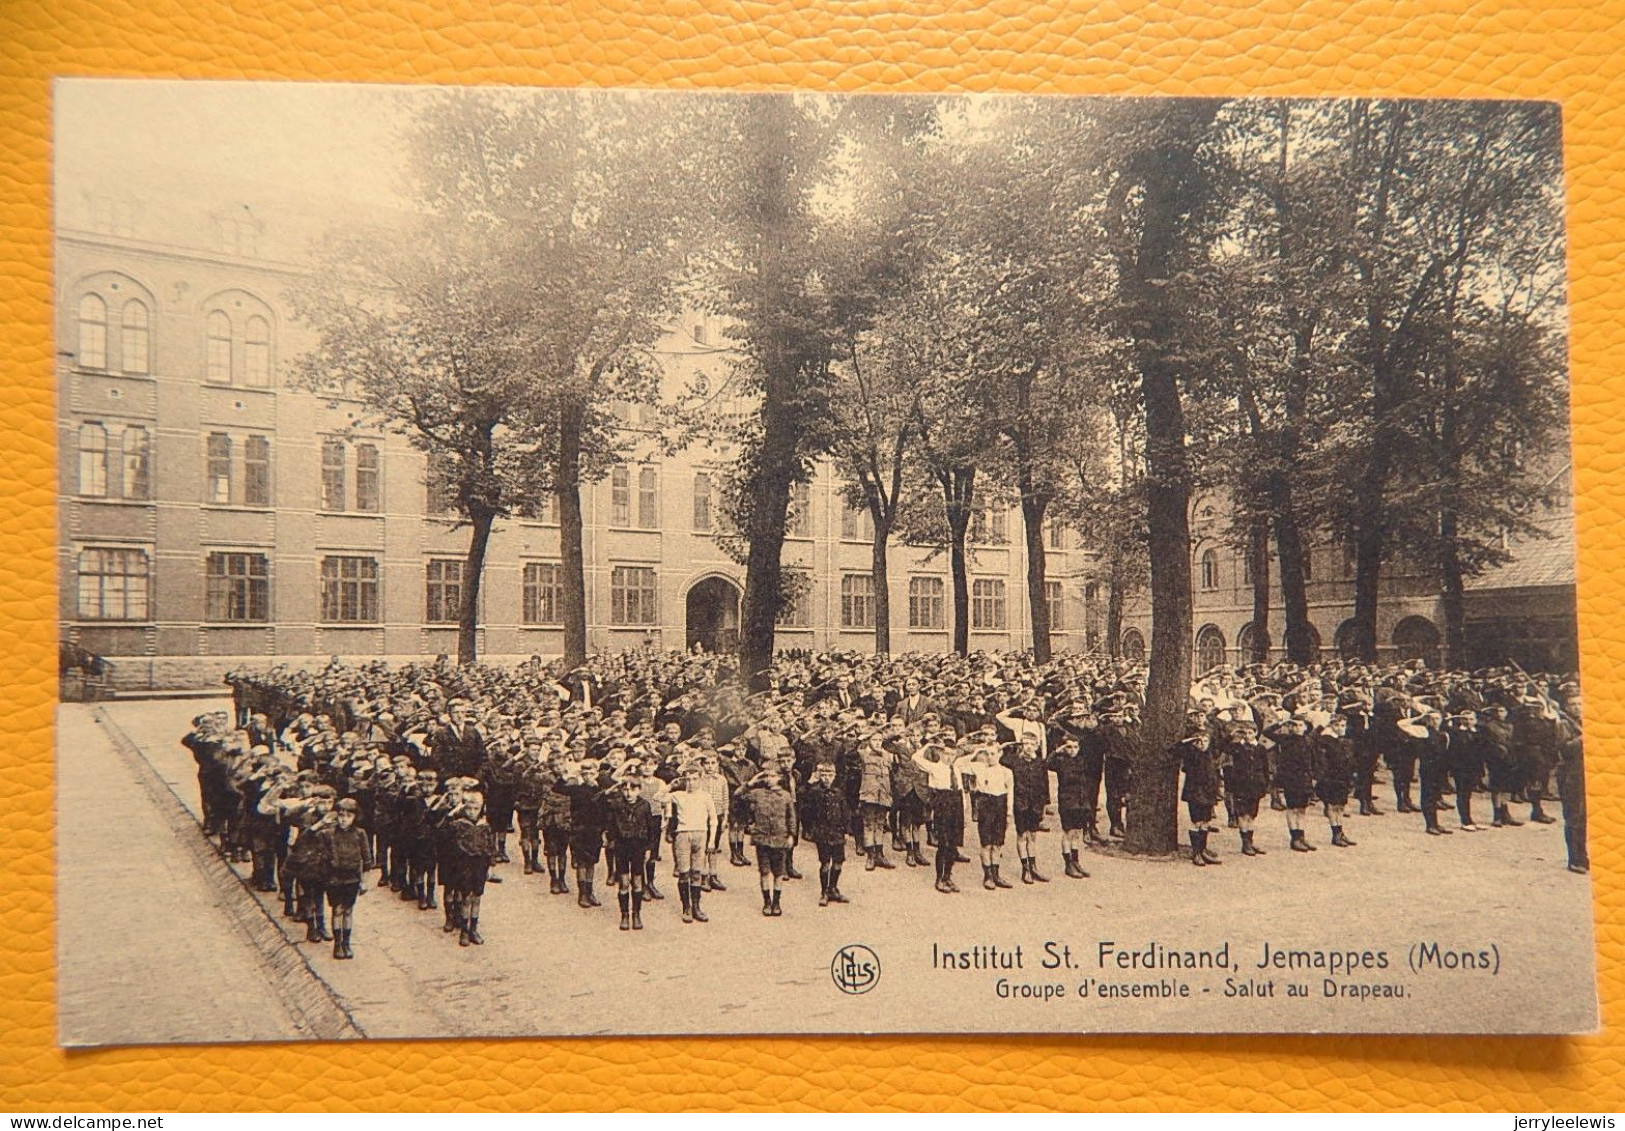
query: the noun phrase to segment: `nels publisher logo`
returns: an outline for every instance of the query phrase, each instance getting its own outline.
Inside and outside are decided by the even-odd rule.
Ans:
[[[857,995],[866,993],[875,987],[880,977],[880,965],[878,957],[872,949],[862,944],[850,944],[838,950],[831,964],[831,976],[835,984],[843,993]]]

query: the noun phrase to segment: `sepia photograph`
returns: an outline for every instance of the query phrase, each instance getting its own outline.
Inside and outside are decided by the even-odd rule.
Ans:
[[[1562,107],[1531,101],[774,94],[65,79],[54,85],[54,272],[58,449],[57,1034],[61,1045],[588,1035],[1115,1033],[1593,1033],[1598,1020],[1576,615]]]

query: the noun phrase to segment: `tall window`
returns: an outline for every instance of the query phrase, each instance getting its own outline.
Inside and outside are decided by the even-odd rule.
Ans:
[[[803,592],[792,600],[788,600],[782,605],[776,618],[776,625],[787,628],[809,628],[811,624],[811,592]]]
[[[256,315],[247,321],[244,357],[244,378],[246,386],[256,388],[267,388],[271,385],[270,370],[270,328],[267,319]]]
[[[1210,548],[1201,555],[1200,564],[1201,586],[1202,590],[1216,590],[1219,586],[1219,564],[1217,551]]]
[[[1227,658],[1226,643],[1222,632],[1215,626],[1210,625],[1205,627],[1198,633],[1195,643],[1195,668],[1198,675],[1204,674],[1225,663]]]
[[[269,506],[271,502],[270,459],[270,444],[267,438],[260,436],[249,436],[244,441],[244,504],[248,506]]]
[[[205,376],[207,381],[220,384],[230,384],[232,380],[232,328],[228,316],[219,310],[209,313],[206,322]]]
[[[78,557],[78,614],[83,619],[106,620],[147,620],[150,615],[150,564],[146,550],[125,548],[90,548],[81,551]]]
[[[87,423],[80,426],[78,437],[79,469],[78,481],[79,495],[89,497],[106,497],[108,492],[108,444],[106,428],[96,423]]]
[[[379,572],[377,559],[361,556],[328,556],[321,560],[321,614],[323,622],[338,623],[375,623],[379,618]]]
[[[655,529],[659,526],[658,509],[658,470],[650,465],[639,468],[638,489],[638,527],[645,529]]]
[[[138,426],[125,426],[121,438],[122,470],[122,496],[127,499],[140,500],[150,498],[150,437],[146,428]]]
[[[90,369],[105,369],[107,365],[107,310],[105,302],[96,294],[87,294],[81,299],[78,315],[78,339],[77,360],[80,367]]]
[[[1312,547],[1304,546],[1301,555],[1303,571],[1303,581],[1308,582],[1313,580],[1313,575],[1314,551]]]
[[[1046,526],[1047,545],[1049,549],[1060,550],[1065,548],[1065,525],[1058,521],[1052,519]]]
[[[521,508],[520,513],[522,518],[532,521],[556,525],[558,521],[556,510],[556,501],[552,491],[538,494],[533,501]]]
[[[692,529],[697,532],[710,532],[713,528],[712,499],[712,478],[708,472],[696,472],[694,479],[692,506]]]
[[[874,535],[873,518],[867,507],[854,509],[843,502],[841,524],[842,522],[841,537],[847,540],[859,540],[872,542]]]
[[[336,440],[323,440],[321,451],[322,464],[321,501],[322,510],[341,511],[345,509],[346,450],[343,442]]]
[[[806,538],[810,536],[810,485],[805,482],[792,483],[789,508],[787,514],[786,537]]]
[[[121,320],[120,362],[122,371],[127,374],[145,375],[150,371],[149,354],[149,315],[146,305],[133,299],[124,304]]]
[[[871,628],[875,627],[876,607],[873,577],[868,574],[846,574],[841,578],[841,624],[843,628]]]
[[[1049,622],[1050,632],[1059,632],[1065,630],[1065,606],[1062,583],[1057,581],[1046,581],[1046,600],[1048,607]]]
[[[939,630],[945,628],[945,588],[943,580],[937,577],[913,577],[909,583],[909,625],[910,629]]]
[[[611,526],[626,527],[631,524],[631,498],[629,469],[622,464],[612,469],[611,478]]]
[[[447,465],[449,461],[442,457],[431,456],[427,462],[425,475],[426,483],[426,513],[430,515],[447,515],[454,514],[459,510],[450,477],[450,469]]]
[[[208,554],[206,561],[206,618],[213,622],[263,622],[268,620],[269,598],[268,560],[263,554],[227,552],[217,552]]]
[[[356,448],[356,509],[361,512],[376,513],[381,509],[380,471],[379,448],[373,444],[359,444]]]
[[[224,433],[209,433],[206,442],[206,501],[217,504],[230,504],[232,500],[231,486],[232,444],[231,437]]]
[[[1005,581],[996,579],[983,579],[973,581],[971,599],[972,628],[979,630],[1003,630],[1007,628]]]
[[[458,621],[462,590],[463,561],[453,559],[432,559],[427,563],[426,576],[426,622],[431,623],[454,623]]]
[[[973,511],[971,525],[968,534],[969,542],[980,544],[1005,544],[1008,540],[1008,513],[1003,507],[981,507]]]
[[[616,625],[653,625],[659,623],[656,572],[652,567],[617,566],[612,570],[611,589],[611,624]]]
[[[529,562],[524,566],[522,596],[522,623],[532,625],[552,625],[562,623],[562,601],[560,567],[557,563]]]

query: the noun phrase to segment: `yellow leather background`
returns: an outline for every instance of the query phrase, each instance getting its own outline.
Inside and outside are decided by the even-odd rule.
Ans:
[[[1625,437],[1611,403],[1625,392],[1625,0],[1354,0],[1208,2],[827,0],[709,4],[664,0],[515,3],[391,0],[2,0],[0,17],[0,420],[6,501],[0,510],[0,832],[0,1107],[6,1110],[807,1107],[922,1108],[1507,1108],[1535,1111],[1625,1106],[1625,1045],[1619,1030],[1625,973],[1621,837],[1609,814],[1625,800],[1621,740],[1625,722],[1625,633],[1614,613],[1625,593],[1625,526],[1618,525]],[[1190,1039],[644,1040],[205,1047],[63,1053],[53,1046],[52,710],[55,692],[53,411],[50,354],[49,80],[59,74],[421,82],[1193,94],[1375,94],[1544,98],[1565,104],[1571,244],[1575,437],[1582,553],[1581,624],[1589,731],[1603,1035],[1567,1040]],[[1568,882],[1562,872],[1530,882]]]

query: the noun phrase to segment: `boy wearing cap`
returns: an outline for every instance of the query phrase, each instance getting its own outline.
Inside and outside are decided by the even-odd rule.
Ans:
[[[781,773],[776,770],[765,770],[752,780],[750,792],[750,817],[747,831],[755,848],[765,917],[781,917],[780,885],[785,873],[785,857],[795,831],[795,815],[791,795],[786,791]]]
[[[1472,807],[1473,793],[1481,784],[1485,768],[1484,748],[1477,729],[1477,715],[1473,710],[1450,716],[1446,721],[1445,735],[1450,774],[1455,788],[1457,810],[1460,828],[1467,832],[1480,831],[1473,818]]]
[[[850,817],[844,795],[835,788],[835,766],[829,762],[821,762],[814,768],[810,781],[799,797],[800,825],[803,835],[814,843],[818,854],[821,885],[820,906],[849,902],[838,886],[845,858],[845,840]]]
[[[1216,865],[1222,862],[1209,850],[1208,840],[1215,827],[1215,811],[1220,795],[1220,772],[1218,751],[1213,748],[1209,731],[1204,725],[1198,724],[1173,749],[1172,756],[1180,765],[1184,778],[1181,798],[1187,805],[1190,821],[1191,861],[1196,866]]]
[[[725,891],[726,887],[717,873],[718,862],[728,823],[727,816],[730,811],[731,792],[728,780],[720,771],[717,756],[707,750],[697,757],[697,773],[691,777],[690,788],[704,790],[710,794],[718,819],[718,827],[714,829],[706,845],[705,866],[701,878],[701,887],[707,891]]]
[[[570,801],[568,838],[570,861],[574,868],[578,891],[578,906],[587,909],[601,907],[593,892],[594,873],[602,855],[604,817],[598,774],[598,762],[589,759],[580,763],[574,771],[567,768],[564,780],[553,787],[555,791],[564,793]]]
[[[1012,810],[1017,838],[1018,855],[1022,865],[1022,881],[1027,884],[1049,882],[1036,868],[1036,848],[1037,834],[1044,812],[1050,801],[1049,770],[1041,760],[1038,736],[1030,729],[1022,729],[1016,742],[1008,744],[1000,762],[1012,775]]]
[[[328,786],[313,787],[295,819],[295,838],[288,857],[288,871],[297,884],[299,905],[307,926],[306,942],[333,941],[325,922],[325,861],[322,845],[322,839],[334,799],[334,791]]]
[[[1256,856],[1266,854],[1255,843],[1255,825],[1261,800],[1269,791],[1271,778],[1270,751],[1259,739],[1256,726],[1250,718],[1243,718],[1230,726],[1222,773],[1226,794],[1237,820],[1243,856]]]
[[[1093,726],[1093,716],[1074,711],[1062,731],[1067,736],[1052,744],[1052,752],[1044,763],[1046,770],[1056,776],[1056,801],[1061,823],[1061,842],[1065,876],[1072,878],[1088,878],[1088,873],[1080,866],[1079,857],[1094,814],[1088,800],[1088,790],[1091,779],[1098,797],[1099,770],[1088,765],[1082,755],[1079,740],[1071,736],[1075,730]]]
[[[1353,744],[1345,735],[1346,722],[1343,715],[1332,715],[1320,727],[1315,739],[1316,794],[1320,799],[1331,830],[1331,845],[1338,847],[1352,847],[1356,844],[1346,836],[1343,826],[1347,803],[1353,788],[1355,772],[1355,756]]]
[[[983,746],[955,762],[955,769],[966,781],[972,800],[972,812],[976,823],[986,890],[1008,889],[1014,886],[1000,876],[1000,860],[1007,833],[1013,781],[1010,771],[998,762],[998,750],[991,746]]]
[[[621,915],[620,930],[643,930],[641,914],[651,812],[642,792],[642,766],[634,759],[621,767],[621,776],[605,800],[606,826],[609,850],[609,875],[617,890],[617,898]]]
[[[863,739],[857,752],[860,764],[858,792],[859,810],[862,821],[862,846],[867,857],[866,870],[873,871],[878,867],[890,870],[896,867],[884,855],[884,838],[888,816],[892,803],[891,778],[891,752],[885,747],[886,732],[876,727]]]
[[[539,816],[544,796],[550,790],[550,782],[540,758],[541,742],[537,737],[526,738],[514,765],[513,804],[519,827],[519,839],[523,860],[523,874],[529,875],[541,872],[540,849]]]
[[[459,946],[481,945],[484,941],[478,930],[483,893],[495,854],[495,841],[490,827],[482,818],[485,806],[483,794],[474,788],[467,788],[462,792],[460,807],[448,824],[448,841],[454,866],[460,912]]]
[[[1125,835],[1124,814],[1128,793],[1132,786],[1132,767],[1137,756],[1140,741],[1138,729],[1132,722],[1132,715],[1125,708],[1119,707],[1102,716],[1101,730],[1104,741],[1103,763],[1106,800],[1109,822],[1109,836],[1120,839]]]
[[[357,824],[359,805],[353,798],[343,798],[334,806],[335,823],[324,831],[322,847],[326,867],[325,882],[334,939],[333,958],[348,959],[355,957],[351,946],[355,900],[363,889],[364,875],[372,866],[369,837]]]
[[[914,753],[911,760],[925,775],[930,798],[931,834],[935,845],[936,891],[951,895],[960,891],[952,880],[951,875],[963,837],[963,796],[957,787],[959,778],[947,748],[933,740]]]
[[[571,802],[567,791],[559,788],[565,782],[566,764],[561,755],[555,754],[551,760],[545,775],[546,787],[542,794],[539,814],[542,847],[550,880],[550,894],[569,894],[567,857],[569,840]]]
[[[1306,733],[1306,722],[1294,716],[1288,716],[1276,724],[1271,733],[1276,749],[1274,788],[1280,792],[1285,810],[1291,849],[1296,852],[1314,852],[1316,848],[1307,842],[1303,821],[1313,793],[1314,759],[1312,744]]]

